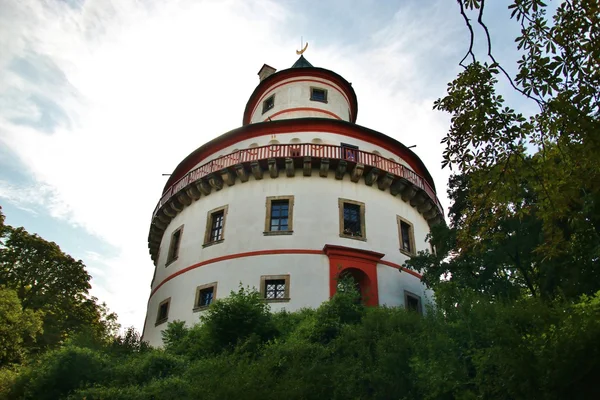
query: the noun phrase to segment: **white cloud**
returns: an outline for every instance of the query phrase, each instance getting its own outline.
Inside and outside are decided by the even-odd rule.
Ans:
[[[0,141],[17,155],[44,190],[36,204],[29,202],[28,189],[0,182],[0,196],[12,199],[23,207],[44,206],[52,215],[84,228],[118,249],[119,255],[109,259],[90,252],[84,258],[94,277],[94,294],[118,313],[123,325],[142,327],[153,269],[145,242],[151,214],[166,178],[160,175],[168,172],[194,148],[240,124],[245,103],[258,81],[255,74],[264,62],[281,67],[293,64],[297,34],[286,30],[292,16],[283,6],[271,1],[176,1],[172,2],[88,0],[76,9],[59,0],[44,2],[29,0],[10,3],[0,22],[0,69],[9,72],[0,78],[0,136]],[[336,71],[352,81],[359,97],[359,122],[401,140],[407,145],[418,144],[416,150],[433,174],[442,197],[447,174],[438,172],[441,153],[439,141],[447,126],[446,117],[432,112],[431,79],[446,80],[452,71],[440,72],[424,64],[442,39],[434,34],[446,18],[435,7],[405,8],[394,17],[391,24],[375,32],[358,47],[311,46],[310,61],[317,65]],[[34,126],[14,123],[21,117],[37,122],[44,112],[30,100],[33,94],[47,96],[68,118],[56,119],[49,133]],[[14,66],[14,59],[32,59],[42,81],[24,77]],[[430,27],[414,21],[421,13],[428,13]]]

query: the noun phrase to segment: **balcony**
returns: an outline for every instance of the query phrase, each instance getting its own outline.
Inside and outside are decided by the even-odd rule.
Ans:
[[[377,185],[380,190],[388,190],[394,196],[399,196],[418,210],[430,224],[443,221],[443,210],[434,190],[425,179],[400,163],[387,159],[379,155],[341,146],[314,144],[275,144],[245,149],[214,159],[190,171],[166,190],[154,210],[149,239],[150,253],[155,260],[163,233],[171,219],[186,206],[203,196],[210,194],[212,190],[221,190],[225,185],[233,186],[238,179],[242,183],[248,181],[251,174],[257,180],[261,180],[264,174],[269,174],[271,178],[277,178],[280,172],[289,177],[295,176],[297,170],[301,170],[304,176],[311,176],[314,170],[322,177],[328,177],[330,169],[334,173],[335,179],[342,180],[347,172],[355,184],[362,178],[367,186]]]

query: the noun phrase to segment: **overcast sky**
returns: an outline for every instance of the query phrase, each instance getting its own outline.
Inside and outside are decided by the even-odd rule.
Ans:
[[[9,225],[20,226],[60,245],[64,251],[84,261],[93,277],[93,294],[119,314],[121,325],[142,328],[154,268],[147,250],[147,235],[153,209],[161,194],[166,177],[187,154],[214,137],[241,125],[244,106],[258,82],[257,72],[265,62],[281,71],[294,63],[301,36],[310,43],[305,57],[315,66],[333,70],[352,82],[359,101],[358,124],[383,132],[416,149],[434,178],[440,199],[447,210],[446,183],[449,172],[440,168],[442,149],[440,141],[449,127],[449,116],[431,109],[435,99],[444,95],[447,83],[461,70],[457,64],[466,51],[468,37],[455,0],[360,1],[176,0],[0,0],[0,203]],[[517,26],[506,20],[506,10],[490,8],[487,13],[494,37],[496,55],[508,62],[515,56],[509,52]]]

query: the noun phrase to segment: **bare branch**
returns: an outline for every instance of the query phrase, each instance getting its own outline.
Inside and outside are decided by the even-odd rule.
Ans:
[[[456,0],[459,4],[460,8],[460,12],[470,32],[470,41],[469,48],[467,52],[463,58],[459,63],[459,65],[466,69],[466,66],[462,64],[468,57],[470,54],[474,64],[475,60],[475,56],[473,52],[474,40],[474,31],[469,19],[466,14],[464,10],[463,0]]]

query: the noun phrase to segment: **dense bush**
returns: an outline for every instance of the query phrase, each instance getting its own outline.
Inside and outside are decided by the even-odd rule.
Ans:
[[[52,351],[14,373],[0,376],[5,397],[25,399],[184,399],[211,398],[278,399],[521,399],[600,398],[596,378],[600,373],[600,295],[582,298],[576,303],[545,303],[537,299],[526,299],[509,303],[490,302],[483,297],[471,296],[458,307],[431,309],[424,315],[402,309],[381,307],[365,308],[356,301],[356,293],[346,292],[337,295],[316,310],[274,313],[252,291],[241,290],[226,300],[216,302],[201,323],[190,328],[173,321],[165,331],[165,349],[144,348],[135,339],[101,347],[84,348],[72,343],[59,350]],[[230,326],[238,319],[247,321],[238,332]]]

